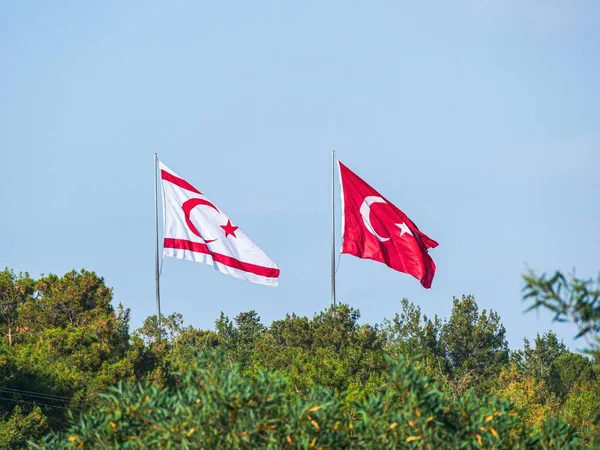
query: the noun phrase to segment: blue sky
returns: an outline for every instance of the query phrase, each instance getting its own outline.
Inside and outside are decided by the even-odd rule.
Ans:
[[[115,302],[131,308],[134,329],[154,310],[153,153],[208,196],[280,266],[282,272],[279,289],[250,284],[218,273],[208,266],[168,258],[163,264],[162,312],[182,312],[187,324],[211,329],[221,310],[230,316],[254,308],[266,324],[291,312],[310,316],[329,305],[330,151],[404,211],[422,230],[441,244],[430,253],[439,268],[431,290],[423,290],[417,280],[373,262],[342,255],[338,275],[338,299],[360,309],[363,322],[379,322],[399,310],[400,300],[406,296],[430,315],[449,316],[453,296],[473,293],[480,307],[499,311],[512,348],[521,347],[523,337],[553,329],[574,349],[585,343],[572,341],[574,326],[551,324],[549,314],[523,314],[520,275],[529,267],[545,272],[559,269],[589,278],[600,271],[600,176],[600,1],[475,1],[450,2],[256,2],[3,2],[0,7],[0,150],[2,155],[0,242],[0,265],[37,275],[84,268],[98,272],[114,289]]]

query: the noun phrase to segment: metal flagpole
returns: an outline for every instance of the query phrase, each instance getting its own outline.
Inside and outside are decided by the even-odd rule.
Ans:
[[[332,151],[332,165],[331,202],[332,213],[331,218],[331,299],[333,306],[336,306],[336,296],[335,267],[336,263],[335,258],[335,194],[335,151]]]
[[[160,284],[159,261],[159,245],[158,222],[158,182],[157,178],[158,168],[158,158],[156,153],[154,153],[154,182],[155,218],[155,279],[156,299],[157,315],[159,330],[162,330],[162,322],[160,306]]]

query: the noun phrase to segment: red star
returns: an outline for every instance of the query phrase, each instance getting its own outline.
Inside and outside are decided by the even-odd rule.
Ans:
[[[236,238],[235,231],[240,227],[234,226],[232,225],[230,220],[229,219],[226,225],[222,225],[221,228],[223,228],[225,232],[225,237],[227,237],[230,235],[231,235]]]

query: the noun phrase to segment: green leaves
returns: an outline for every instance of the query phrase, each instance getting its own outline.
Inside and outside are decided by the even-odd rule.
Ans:
[[[523,299],[530,304],[527,311],[543,307],[555,313],[554,320],[561,322],[569,320],[576,324],[579,328],[579,332],[576,337],[591,336],[594,341],[590,350],[600,363],[600,340],[599,336],[600,330],[600,273],[596,279],[581,279],[573,276],[568,278],[558,271],[550,278],[545,274],[538,276],[532,271],[530,271],[522,277],[525,283],[523,290]]]
[[[594,416],[598,393],[598,378],[587,358],[569,352],[553,333],[544,334],[510,359],[504,327],[495,311],[480,311],[473,297],[454,298],[451,316],[446,320],[422,315],[419,307],[404,300],[399,314],[382,326],[359,323],[360,312],[343,303],[306,318],[292,314],[265,327],[255,311],[242,312],[232,320],[222,314],[214,331],[184,326],[182,315],[175,313],[162,318],[161,327],[153,315],[135,333],[129,334],[129,311],[120,305],[116,310],[111,306],[112,294],[102,278],[85,270],[35,279],[6,270],[0,274],[1,327],[0,384],[9,400],[0,403],[0,448],[23,448],[25,441],[53,430],[53,434],[37,444],[42,448],[391,448],[573,448],[581,437],[588,440],[599,422]],[[592,314],[597,304],[592,286],[557,275],[539,282],[532,279],[529,300],[542,299],[542,305],[560,301],[588,309],[573,316],[587,323],[586,336],[593,335],[596,326]],[[19,395],[14,388],[47,395],[46,406]],[[556,311],[571,314],[570,308],[555,304]],[[564,417],[571,421],[550,420],[550,416]]]
[[[386,321],[383,333],[386,338],[386,349],[390,354],[401,355],[420,356],[420,360],[443,385],[443,389],[455,396],[460,396],[468,390],[472,390],[481,395],[489,391],[501,370],[507,366],[509,353],[504,327],[501,323],[499,315],[493,311],[480,311],[473,296],[464,296],[460,299],[454,298],[452,312],[449,320],[442,321],[437,316],[432,319],[422,316],[419,307],[411,304],[406,300],[402,300],[402,312],[394,317],[393,321]]]
[[[363,400],[345,404],[343,398],[322,387],[314,386],[304,399],[285,389],[286,381],[280,374],[261,371],[255,374],[244,374],[234,367],[233,371],[224,356],[205,354],[191,366],[176,389],[159,389],[149,384],[120,384],[104,397],[106,404],[85,414],[65,432],[49,436],[33,447],[48,449],[69,449],[78,447],[94,449],[113,448],[133,449],[144,448],[235,448],[242,449],[265,448],[337,448],[360,449],[430,448],[443,449],[470,448],[570,448],[578,443],[573,427],[564,422],[552,421],[544,424],[543,433],[535,433],[524,425],[508,401],[467,395],[456,400],[443,394],[413,359],[388,360],[389,368],[384,382],[377,391]]]
[[[589,364],[581,358],[573,357],[560,357],[553,360],[548,376],[548,384],[562,400],[566,399],[565,412],[587,430],[586,435],[588,441],[596,439],[595,443],[600,443],[600,408],[596,398],[594,406],[590,409],[583,406],[590,392],[597,392],[599,379],[597,374],[600,369],[600,273],[596,279],[581,279],[574,276],[567,277],[558,271],[550,278],[545,274],[538,276],[532,270],[524,275],[523,300],[530,304],[528,311],[542,307],[554,312],[554,320],[560,322],[571,321],[578,326],[579,331],[575,338],[585,337],[589,345],[585,351],[595,359],[595,375]],[[572,406],[582,401],[581,407],[576,413]]]
[[[0,328],[3,338],[0,342],[0,386],[4,392],[0,407],[0,448],[24,448],[26,440],[65,426],[69,407],[76,412],[98,402],[97,394],[119,380],[133,377],[133,366],[125,358],[129,342],[129,312],[121,307],[116,314],[111,304],[112,294],[102,278],[89,271],[70,272],[61,277],[52,274],[35,280],[26,275],[17,275],[7,270],[0,273],[0,300],[9,304],[0,305],[0,310],[5,312]],[[10,334],[12,342],[5,338]]]

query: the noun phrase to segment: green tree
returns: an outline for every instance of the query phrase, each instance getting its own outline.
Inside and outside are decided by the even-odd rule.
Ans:
[[[597,380],[585,382],[577,382],[570,390],[562,409],[562,415],[579,429],[584,442],[592,443],[598,436],[598,431],[600,427],[600,417],[598,413],[600,394],[600,382]],[[599,443],[596,439],[595,444]]]
[[[24,410],[19,404],[13,408],[10,415],[3,422],[0,428],[0,448],[5,449],[12,449],[25,448],[29,439],[42,436],[50,431],[50,428],[45,415],[40,407],[36,406],[30,409]]]
[[[551,396],[544,382],[531,375],[524,373],[514,365],[510,367],[503,369],[500,373],[497,381],[492,388],[492,392],[499,397],[508,399],[514,403],[519,412],[519,415],[528,426],[538,431],[542,429],[544,421],[550,417],[556,417],[558,412],[557,408],[558,406],[555,397]]]
[[[557,336],[554,332],[550,331],[543,335],[537,334],[533,346],[527,338],[524,338],[524,345],[523,350],[513,352],[512,357],[522,372],[537,379],[546,383],[550,380],[552,364],[561,356],[569,353],[563,342],[558,340]]]
[[[393,355],[420,356],[422,361],[430,368],[435,369],[438,365],[438,359],[443,358],[444,352],[440,340],[440,334],[442,322],[436,315],[432,320],[422,313],[420,307],[411,303],[404,298],[401,302],[401,312],[396,314],[392,320],[385,320],[383,329],[386,345],[386,351]]]
[[[249,367],[256,342],[260,339],[266,328],[260,322],[260,316],[253,310],[248,312],[243,312],[237,315],[235,319],[235,324],[221,312],[221,316],[216,322],[216,329],[221,342],[231,361],[237,361],[244,369]]]
[[[592,384],[598,380],[598,374],[594,369],[592,361],[588,358],[578,354],[567,352],[554,360],[551,365],[547,382],[549,390],[563,403],[575,385],[579,384],[584,385]]]
[[[431,320],[422,314],[420,308],[404,299],[402,303],[402,311],[396,314],[393,320],[384,322],[383,334],[386,340],[386,350],[394,355],[419,356],[419,360],[441,384],[443,388],[455,396],[462,396],[468,389],[479,395],[489,393],[500,371],[507,366],[509,359],[508,344],[505,337],[505,327],[501,324],[499,315],[493,311],[480,311],[473,296],[464,296],[460,299],[454,298],[450,319],[443,321],[435,315]]]
[[[499,315],[493,311],[488,312],[484,310],[480,313],[474,298],[470,296],[464,296],[460,299],[454,299],[450,319],[443,324],[440,331],[440,340],[444,355],[445,370],[448,375],[448,380],[454,394],[459,395],[472,386],[477,394],[482,394],[489,391],[489,385],[495,378],[502,368],[507,366],[509,355],[508,345],[505,335],[505,327],[501,324]]]
[[[149,316],[144,322],[141,328],[135,331],[132,338],[127,358],[133,363],[136,379],[148,381],[162,387],[175,385],[178,381],[178,368],[172,363],[171,354],[176,344],[185,331],[182,314],[176,313],[166,316],[161,316],[160,325],[156,315]]]
[[[382,334],[375,326],[359,324],[360,312],[346,305],[341,304],[317,314],[311,319],[288,314],[285,319],[276,321],[266,330],[256,346],[254,362],[257,367],[281,371],[290,382],[290,389],[303,394],[308,393],[313,385],[322,385],[338,393],[349,390],[353,391],[355,395],[364,395],[366,389],[379,383],[382,370],[385,366]]]
[[[576,277],[567,277],[557,271],[553,276],[549,277],[545,274],[538,276],[532,270],[523,276],[525,284],[523,288],[524,294],[524,300],[530,304],[528,311],[542,307],[554,313],[554,321],[560,322],[571,321],[580,328],[576,338],[584,337],[589,345],[588,352],[592,354],[598,364],[600,361],[600,273],[596,279],[583,279]]]
[[[133,378],[132,366],[125,357],[129,344],[128,322],[130,312],[120,307],[115,311],[111,304],[112,292],[94,272],[70,272],[61,277],[52,274],[33,281],[28,275],[15,277],[10,271],[1,274],[3,298],[11,303],[10,310],[13,339],[5,341],[7,345],[0,348],[0,361],[6,361],[5,370],[1,369],[0,390],[4,401],[0,402],[0,435],[7,439],[0,443],[1,448],[18,448],[26,439],[51,429],[60,429],[64,426],[67,409],[80,410],[100,401],[97,394],[119,380]],[[6,440],[11,436],[22,436],[18,439]]]
[[[94,408],[73,423],[65,433],[52,433],[32,447],[45,449],[104,448],[140,449],[145,448],[181,449],[204,448],[243,449],[266,448],[392,449],[401,448],[446,449],[507,448],[556,449],[575,448],[579,442],[574,428],[567,423],[554,420],[545,421],[538,433],[523,422],[509,401],[493,398],[480,399],[469,394],[457,399],[444,395],[414,360],[401,358],[397,361],[389,361],[384,380],[378,391],[349,405],[327,388],[315,386],[302,398],[286,389],[287,381],[277,373],[261,371],[252,374],[231,367],[225,358],[204,358],[189,367],[181,385],[176,390],[141,384],[119,386],[111,390],[104,408]]]
[[[26,273],[17,275],[12,271],[7,268],[0,273],[0,330],[2,330],[2,335],[6,336],[8,345],[12,346],[15,339],[23,332],[27,331],[28,327],[24,324],[19,324],[19,313],[20,309],[25,302],[30,299],[34,291],[34,280]]]
[[[583,279],[575,277],[567,277],[557,271],[551,278],[544,274],[538,276],[532,270],[524,275],[523,299],[530,305],[528,310],[544,308],[554,312],[554,321],[560,322],[571,321],[580,329],[575,338],[584,338],[588,343],[587,352],[594,358],[596,371],[600,369],[600,273],[596,279]],[[556,390],[565,396],[565,388],[572,384],[563,409],[568,417],[574,418],[579,424],[586,427],[585,440],[593,445],[600,445],[600,403],[598,402],[597,373],[590,375],[587,364],[578,358],[570,358],[569,360],[555,361],[554,371],[560,381]],[[580,376],[584,377],[582,381],[576,381],[574,387],[572,383]],[[585,379],[589,376],[593,379],[586,383]]]

